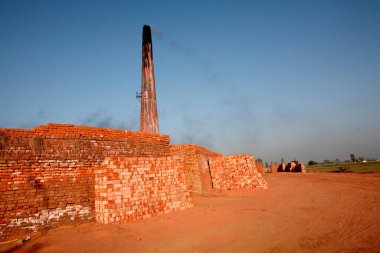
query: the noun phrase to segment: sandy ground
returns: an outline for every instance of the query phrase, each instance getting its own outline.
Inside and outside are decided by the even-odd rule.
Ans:
[[[305,173],[303,174],[285,174],[265,175],[269,186],[268,190],[232,191],[217,193],[208,197],[196,197],[194,208],[119,226],[92,223],[75,226],[62,227],[43,234],[32,235],[32,240],[20,246],[1,248],[5,252],[134,252],[380,252],[380,174],[345,174],[323,173]]]

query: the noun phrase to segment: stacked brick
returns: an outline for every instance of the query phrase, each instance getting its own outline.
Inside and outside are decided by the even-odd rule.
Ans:
[[[6,230],[10,232],[21,229],[29,229],[36,230],[41,226],[46,227],[52,225],[60,220],[74,220],[75,218],[90,219],[93,217],[92,210],[94,194],[93,191],[93,176],[92,169],[79,166],[73,162],[63,162],[51,161],[47,162],[42,160],[35,162],[23,162],[9,161],[7,164],[0,160],[0,222],[3,232]]]
[[[285,169],[285,164],[281,163],[282,164],[271,164],[268,169],[268,172],[271,173],[283,172]]]
[[[256,167],[258,172],[262,174],[263,175],[264,174],[264,170],[261,162],[255,162]]]
[[[172,211],[185,209],[193,206],[192,194],[187,189],[184,177],[180,172],[182,161],[171,157],[149,157],[129,158],[113,157],[105,160],[104,164],[98,167],[95,171],[95,200],[96,220],[105,224],[111,223],[118,224],[164,214]]]
[[[201,195],[210,194],[212,187],[212,182],[210,173],[209,160],[210,157],[219,157],[222,155],[206,149],[202,147],[192,144],[188,145],[171,145],[170,147],[172,156],[178,159],[181,159],[183,165],[181,168],[181,173],[185,176],[187,187],[191,191],[195,194]]]
[[[220,154],[202,147],[194,144],[183,144],[179,145],[170,145],[170,149],[173,155],[176,151],[182,151],[187,152],[185,151],[193,150],[197,152],[197,153],[201,153],[206,156],[210,157],[217,156],[223,156]]]
[[[103,162],[106,157],[113,156],[135,157],[142,156],[156,157],[169,155],[169,136],[110,129],[69,125],[48,124],[50,125],[40,126],[30,130],[10,129],[0,129],[0,237],[4,234],[14,233],[20,230],[36,229],[52,226],[56,223],[76,219],[90,220],[94,218],[94,175],[93,168]]]
[[[270,173],[285,172],[302,172],[302,173],[306,172],[306,170],[304,164],[300,163],[297,163],[292,162],[285,164],[286,163],[278,164],[274,164],[270,165],[268,172]]]
[[[294,172],[300,172],[304,173],[306,172],[306,168],[304,164],[300,163],[296,165]]]
[[[235,155],[237,156],[232,156],[212,157],[210,160],[210,168],[212,180],[213,188],[226,189],[228,190],[235,189],[267,188],[267,184],[263,177],[262,173],[259,173],[257,169],[254,161],[253,156],[247,155]]]
[[[192,193],[201,194],[210,192],[212,188],[227,189],[235,189],[265,187],[265,183],[257,169],[252,157],[247,155],[226,157],[196,145],[169,145],[169,136],[164,135],[91,127],[57,124],[49,124],[28,130],[14,129],[0,129],[0,238],[14,233],[56,226],[73,221],[87,221],[95,219],[104,223],[119,223],[136,220],[177,210],[181,210],[192,206]]]
[[[114,155],[133,156],[168,156],[170,151],[169,146],[170,137],[167,135],[163,135],[122,130],[84,126],[79,126],[64,124],[50,124],[39,126],[30,130],[14,129],[0,129],[0,147],[3,146],[8,149],[8,155],[22,156],[26,151],[32,147],[38,150],[43,148],[42,157],[47,157],[53,154],[60,157],[65,156],[70,156],[76,158],[91,156],[99,156],[103,159],[108,156]],[[42,140],[45,144],[50,144],[45,141],[52,141],[51,145],[40,146]],[[80,156],[84,151],[84,155]],[[4,146],[7,142],[7,147]]]

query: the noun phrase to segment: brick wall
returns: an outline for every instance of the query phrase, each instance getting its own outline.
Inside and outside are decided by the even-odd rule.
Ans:
[[[266,188],[266,182],[263,178],[262,174],[258,172],[254,161],[253,156],[247,155],[238,155],[234,156],[230,156],[214,157],[210,158],[210,167],[212,182],[214,188],[225,189],[238,189],[261,188]]]
[[[266,183],[258,172],[252,156],[243,155],[226,157],[196,145],[169,145],[169,136],[121,130],[60,124],[49,124],[28,130],[14,129],[0,129],[0,238],[17,232],[51,227],[74,221],[87,221],[95,218],[104,223],[130,221],[192,206],[192,193],[201,194],[210,192],[212,187],[222,189],[234,189],[264,187]]]
[[[28,158],[32,156],[45,157],[51,158],[52,155],[57,158],[92,159],[103,159],[108,156],[114,155],[133,156],[139,155],[144,156],[165,156],[169,154],[169,136],[113,129],[61,124],[49,124],[47,125],[39,126],[30,130],[14,129],[0,129],[0,154],[9,158]]]
[[[172,211],[184,209],[193,206],[192,196],[186,185],[184,175],[180,172],[183,164],[181,159],[172,157],[150,157],[128,158],[114,157],[112,158],[107,158],[103,165],[99,166],[95,171],[95,200],[96,220],[104,224],[113,223],[118,224],[164,214]]]
[[[181,168],[181,172],[185,177],[187,186],[189,190],[196,194],[207,194],[211,192],[212,187],[211,174],[210,175],[209,161],[210,157],[217,157],[222,155],[199,146],[192,144],[188,145],[170,145],[171,155],[182,160],[183,165]]]
[[[29,130],[11,129],[0,129],[0,234],[11,233],[21,229],[31,229],[35,230],[42,226],[46,227],[51,226],[58,222],[69,221],[76,219],[92,219],[94,215],[94,177],[93,168],[101,163],[109,156],[122,156],[126,157],[145,156],[166,156],[170,153],[169,144],[169,136],[143,133],[130,131],[69,125],[49,124]]]

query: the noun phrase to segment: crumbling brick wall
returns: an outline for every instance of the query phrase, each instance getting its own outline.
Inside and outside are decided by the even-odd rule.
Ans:
[[[183,163],[181,158],[167,157],[155,157],[123,158],[119,157],[107,158],[103,164],[95,169],[95,200],[96,220],[104,224],[113,223],[118,224],[164,214],[172,211],[184,209],[193,206],[192,196],[186,185],[185,178],[181,171]]]
[[[145,156],[156,157],[169,155],[169,136],[110,129],[57,124],[49,124],[29,130],[11,129],[0,129],[0,234],[11,233],[21,229],[36,229],[53,225],[58,222],[69,221],[75,219],[94,219],[94,177],[93,168],[102,163],[108,156],[119,156],[130,157]]]
[[[232,156],[212,157],[210,160],[210,167],[213,187],[215,188],[232,190],[230,189],[238,189],[261,188],[266,188],[266,182],[264,179],[262,174],[258,172],[252,155],[236,155],[236,156]]]
[[[197,145],[191,144],[187,144],[183,145],[170,145],[171,155],[178,158],[182,160],[183,166],[181,167],[181,171],[185,176],[188,189],[192,191],[196,194],[206,194],[211,192],[212,185],[209,162],[210,157],[218,157],[222,156],[221,154],[211,151]]]

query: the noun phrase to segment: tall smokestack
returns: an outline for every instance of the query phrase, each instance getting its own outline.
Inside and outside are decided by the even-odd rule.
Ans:
[[[153,59],[153,54],[151,33],[151,29],[149,25],[144,25],[143,29],[142,48],[142,71],[141,94],[141,100],[140,131],[142,132],[159,133],[158,117],[155,86],[154,68]]]

